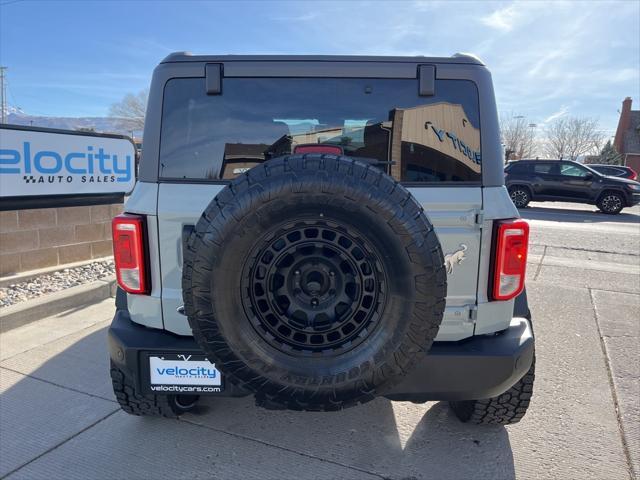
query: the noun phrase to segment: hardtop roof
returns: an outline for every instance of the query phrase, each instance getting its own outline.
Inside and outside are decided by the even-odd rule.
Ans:
[[[288,61],[347,62],[379,62],[418,63],[484,65],[484,63],[477,57],[471,54],[461,53],[457,53],[450,57],[404,56],[355,56],[347,55],[195,55],[188,52],[175,52],[170,54],[161,61],[161,63],[200,62],[220,63],[238,61]]]

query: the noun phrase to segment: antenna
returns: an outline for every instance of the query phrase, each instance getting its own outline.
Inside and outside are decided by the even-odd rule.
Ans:
[[[7,69],[7,67],[0,66],[0,123],[5,124],[7,123],[7,108],[6,91],[5,72]]]

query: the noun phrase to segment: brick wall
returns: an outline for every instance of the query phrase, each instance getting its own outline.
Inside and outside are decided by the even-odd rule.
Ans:
[[[0,276],[8,275],[19,272],[107,256],[112,254],[111,235],[111,219],[122,211],[122,204],[6,211],[0,212]]]
[[[624,154],[625,160],[624,164],[632,169],[637,172],[640,173],[640,154],[636,154],[630,153],[625,155]]]

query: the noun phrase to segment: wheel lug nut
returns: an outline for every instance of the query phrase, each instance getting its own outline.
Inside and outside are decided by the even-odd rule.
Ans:
[[[335,273],[334,271],[330,271],[329,274],[329,275],[333,277],[334,275],[335,277]]]
[[[311,301],[312,306],[317,306],[319,302],[318,301],[316,298],[313,298]]]
[[[294,273],[295,276],[300,275],[300,271],[299,270],[295,270]]]

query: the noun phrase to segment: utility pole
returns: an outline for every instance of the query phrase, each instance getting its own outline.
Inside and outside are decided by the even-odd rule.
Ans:
[[[7,67],[0,66],[0,115],[1,115],[0,119],[0,123],[5,124],[7,123],[7,110],[6,89],[5,72],[7,69]]]

